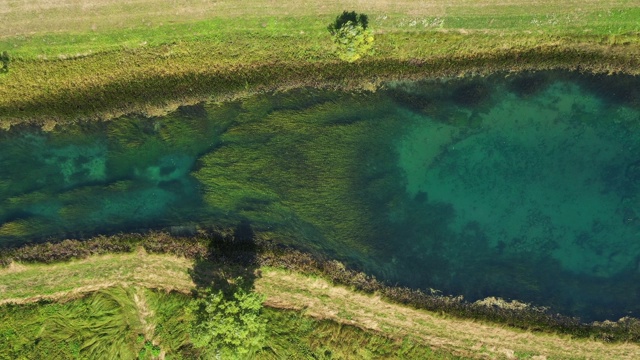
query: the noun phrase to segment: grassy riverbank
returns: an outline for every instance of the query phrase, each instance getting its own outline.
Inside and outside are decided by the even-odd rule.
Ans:
[[[198,351],[193,348],[188,334],[189,326],[184,309],[189,305],[190,297],[177,293],[168,293],[140,288],[114,287],[86,294],[84,297],[65,302],[30,304],[0,307],[0,335],[0,359],[33,358],[84,359],[198,359]],[[385,334],[329,320],[317,319],[300,312],[267,307],[262,310],[261,316],[268,324],[265,335],[266,345],[255,355],[261,359],[374,359],[378,358],[423,359],[457,359],[458,357],[411,340],[400,341]]]
[[[374,89],[380,80],[510,70],[564,68],[603,72],[637,73],[640,66],[639,8],[629,1],[538,2],[534,5],[518,0],[506,4],[491,1],[473,2],[464,1],[423,3],[410,1],[398,4],[374,2],[354,8],[368,14],[376,34],[375,54],[355,64],[340,63],[333,53],[326,25],[348,5],[340,2],[279,6],[263,1],[246,4],[237,2],[205,3],[190,0],[178,8],[151,0],[125,5],[97,0],[83,6],[62,2],[53,5],[44,1],[8,6],[0,31],[0,50],[7,50],[13,58],[9,73],[0,76],[0,121],[5,127],[15,123],[34,122],[48,125],[80,119],[112,118],[130,112],[158,114],[182,104],[214,98],[220,99],[260,90],[325,85]]]
[[[633,359],[640,356],[640,346],[632,343],[609,344],[588,339],[580,339],[543,332],[534,333],[479,321],[463,320],[432,312],[414,309],[389,302],[377,295],[359,293],[342,286],[334,285],[322,278],[270,267],[261,267],[254,282],[255,291],[266,296],[265,304],[268,308],[296,310],[292,313],[268,311],[265,315],[270,322],[268,344],[263,350],[264,358],[283,358],[279,355],[325,354],[325,358],[451,358],[451,355],[473,358],[531,358],[535,356],[557,359],[589,358],[594,359]],[[194,261],[172,255],[154,255],[138,250],[134,253],[93,256],[85,259],[53,264],[14,264],[0,271],[3,286],[0,290],[0,325],[0,352],[4,357],[11,353],[11,347],[37,352],[43,349],[60,353],[78,350],[84,342],[90,342],[82,330],[92,326],[95,333],[102,334],[95,344],[85,348],[92,351],[104,347],[103,351],[116,351],[108,344],[121,343],[120,351],[129,350],[133,354],[151,350],[178,353],[189,350],[183,310],[190,293],[196,286],[191,275],[195,265]],[[57,317],[73,319],[75,327],[66,327],[55,334],[43,325],[58,327],[46,319],[55,313]],[[87,312],[100,319],[104,327],[83,323],[78,314]],[[67,336],[67,343],[55,337]],[[345,341],[335,342],[337,335]],[[326,356],[328,350],[334,357]]]

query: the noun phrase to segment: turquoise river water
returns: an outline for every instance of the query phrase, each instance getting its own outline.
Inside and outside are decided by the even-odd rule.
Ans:
[[[187,106],[160,118],[130,116],[103,123],[81,123],[47,132],[32,128],[15,128],[0,134],[0,246],[13,246],[36,241],[166,227],[185,228],[250,224],[260,235],[338,259],[396,284],[435,289],[473,301],[489,296],[516,299],[589,321],[640,315],[640,79],[626,76],[594,76],[557,72],[475,78],[388,83],[378,92],[347,93],[310,89],[254,96],[243,100]]]

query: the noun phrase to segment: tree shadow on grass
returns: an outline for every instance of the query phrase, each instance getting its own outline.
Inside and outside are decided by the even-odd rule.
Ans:
[[[236,226],[232,234],[219,234],[211,237],[207,256],[196,261],[190,275],[196,286],[196,292],[209,288],[220,290],[227,296],[231,296],[239,287],[249,293],[254,287],[254,283],[259,266],[257,258],[257,248],[255,234],[248,221],[243,221]]]

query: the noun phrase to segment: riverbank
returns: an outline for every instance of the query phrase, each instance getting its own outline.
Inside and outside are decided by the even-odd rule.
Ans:
[[[470,358],[538,358],[569,359],[580,358],[603,359],[633,359],[640,356],[640,346],[634,343],[622,343],[608,344],[601,341],[543,332],[531,332],[482,321],[460,319],[447,314],[415,309],[390,302],[378,293],[367,294],[330,282],[325,278],[275,267],[261,267],[254,270],[258,276],[253,280],[255,291],[266,296],[264,305],[270,308],[294,310],[318,321],[327,320],[340,324],[354,326],[379,337],[393,339],[397,344],[407,340],[433,350],[436,358],[444,358],[446,354]],[[3,286],[0,290],[0,304],[22,304],[12,308],[14,312],[29,304],[65,303],[89,297],[98,292],[132,292],[139,298],[146,288],[161,293],[190,294],[197,286],[192,275],[197,264],[194,260],[169,254],[149,254],[141,247],[132,253],[97,255],[61,263],[45,264],[13,263],[0,271]],[[232,274],[237,270],[217,263],[210,265]],[[154,301],[170,303],[170,295]],[[155,343],[162,344],[162,338],[155,337]],[[179,308],[172,311],[183,311]]]
[[[208,100],[218,101],[263,91],[305,86],[374,90],[384,81],[400,79],[451,76],[507,71],[564,69],[603,73],[639,74],[640,69],[640,29],[637,22],[638,9],[626,2],[588,2],[579,7],[546,1],[534,8],[519,0],[507,6],[489,1],[478,4],[458,2],[422,7],[410,2],[397,7],[381,4],[368,4],[368,9],[357,9],[369,14],[375,33],[375,54],[354,64],[339,62],[325,26],[342,10],[343,3],[334,3],[324,6],[263,11],[271,5],[260,3],[241,8],[225,2],[223,11],[206,8],[189,12],[195,5],[182,9],[186,15],[169,15],[166,6],[150,15],[144,13],[149,1],[125,10],[98,1],[93,5],[102,10],[79,10],[71,6],[42,7],[36,12],[18,7],[9,10],[8,19],[24,25],[8,28],[0,40],[0,50],[7,49],[13,59],[8,73],[0,76],[0,122],[3,127],[24,123],[36,123],[49,129],[59,123],[95,119],[110,119],[129,113],[159,115],[183,105]],[[57,27],[51,20],[77,10],[78,31]],[[47,16],[47,21],[39,24],[28,15]],[[120,27],[113,19],[108,13],[120,14]],[[94,14],[89,19],[81,15]]]
[[[0,295],[0,303],[30,303],[41,300],[50,301],[68,300],[86,293],[115,286],[136,286],[188,294],[196,287],[200,288],[225,279],[243,278],[251,283],[259,279],[263,270],[276,269],[315,279],[323,279],[336,286],[343,286],[367,296],[377,296],[385,301],[435,313],[446,314],[453,319],[484,323],[492,326],[507,327],[517,331],[533,331],[555,336],[566,336],[610,342],[623,342],[638,343],[640,339],[640,321],[632,318],[624,318],[617,322],[611,321],[588,323],[519,302],[507,302],[493,298],[471,303],[461,297],[443,296],[436,290],[426,291],[388,285],[367,274],[351,269],[341,262],[320,257],[266,240],[243,238],[236,230],[205,230],[194,236],[180,237],[161,232],[152,232],[145,234],[122,234],[109,237],[98,237],[82,241],[68,240],[57,243],[34,244],[12,249],[4,249],[0,254],[0,269],[4,286]]]

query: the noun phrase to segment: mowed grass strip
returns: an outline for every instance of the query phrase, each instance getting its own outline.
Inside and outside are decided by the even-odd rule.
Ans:
[[[324,319],[355,326],[397,339],[410,339],[436,349],[463,357],[480,358],[508,358],[540,356],[537,359],[635,359],[640,358],[640,345],[628,343],[609,344],[587,339],[574,339],[570,337],[544,333],[534,333],[476,321],[460,319],[390,303],[376,295],[368,295],[355,292],[341,286],[336,286],[323,279],[274,268],[261,268],[261,275],[254,283],[256,291],[266,295],[265,305],[275,308],[296,310],[317,319]],[[29,303],[44,299],[55,300],[66,300],[78,297],[86,293],[110,287],[143,287],[188,293],[195,287],[189,273],[194,263],[190,260],[169,255],[155,255],[138,252],[137,253],[100,256],[50,265],[15,264],[0,271],[0,303]]]
[[[143,0],[127,3],[104,0],[80,2],[67,0],[59,1],[42,0],[28,1],[9,0],[2,10],[3,20],[0,24],[0,49],[8,51],[18,58],[49,58],[53,60],[90,55],[98,52],[145,47],[184,41],[232,42],[243,38],[261,43],[265,40],[282,37],[295,43],[315,43],[321,51],[330,43],[325,26],[344,10],[354,10],[368,14],[372,28],[379,34],[394,32],[412,33],[430,31],[467,34],[478,32],[501,36],[516,34],[551,35],[585,34],[609,36],[640,33],[640,7],[632,0],[595,0],[558,2],[551,0],[531,2],[523,0],[499,1],[439,0],[431,1],[407,0],[398,2],[378,1],[310,1],[291,3],[265,0],[251,1],[240,0],[222,1],[184,0],[179,3],[154,0]],[[292,50],[287,47],[271,49],[270,54],[276,55]],[[498,43],[508,39],[494,39]]]
[[[130,254],[125,254],[93,256],[85,259],[47,265],[43,264],[23,264],[13,263],[8,268],[0,269],[0,304],[11,303],[27,303],[42,300],[57,300],[75,297],[102,289],[117,286],[137,286],[155,289],[175,290],[188,293],[194,285],[188,273],[193,264],[192,260],[172,256],[149,254],[141,250]]]
[[[311,277],[278,269],[263,269],[262,278],[256,282],[256,290],[266,295],[266,305],[279,308],[284,308],[304,311],[306,315],[321,319],[329,319],[341,323],[358,326],[368,330],[379,331],[395,338],[410,338],[436,349],[441,349],[461,357],[500,359],[529,358],[547,359],[640,359],[640,346],[636,344],[609,344],[587,339],[574,339],[569,336],[530,332],[477,321],[459,319],[423,310],[417,310],[388,302],[376,295],[368,295],[354,292],[342,286],[334,286],[324,279]]]

